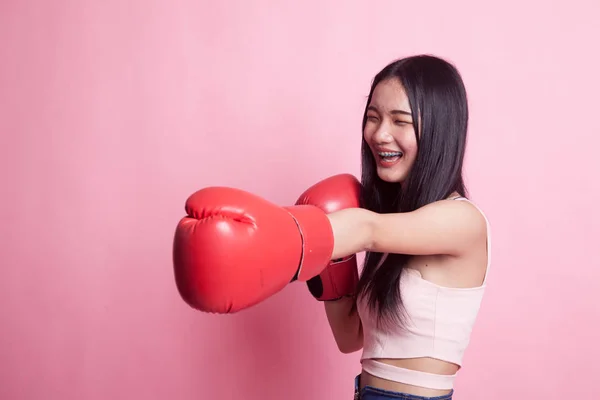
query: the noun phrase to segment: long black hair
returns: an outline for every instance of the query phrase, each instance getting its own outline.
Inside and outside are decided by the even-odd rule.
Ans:
[[[467,95],[461,76],[455,67],[445,60],[429,55],[417,55],[392,62],[376,75],[372,83],[362,122],[362,180],[361,207],[380,213],[410,212],[430,203],[444,199],[456,192],[462,196],[467,196],[462,170],[467,137],[468,113]],[[396,78],[402,85],[409,100],[417,142],[417,155],[408,177],[402,184],[386,182],[378,177],[374,155],[364,139],[364,131],[367,120],[367,108],[370,104],[375,87],[381,82]],[[368,301],[369,307],[377,312],[380,322],[404,323],[404,311],[400,289],[400,277],[411,256],[403,254],[389,254],[380,267],[383,253],[367,252],[356,295],[364,295]]]

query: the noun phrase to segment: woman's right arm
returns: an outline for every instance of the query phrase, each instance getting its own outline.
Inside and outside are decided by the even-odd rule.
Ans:
[[[353,353],[363,348],[363,334],[361,321],[354,305],[355,299],[351,297],[345,297],[334,301],[324,301],[325,307],[328,320],[337,345],[339,349],[342,353]]]

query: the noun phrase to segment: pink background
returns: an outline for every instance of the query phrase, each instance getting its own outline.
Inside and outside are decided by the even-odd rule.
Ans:
[[[351,399],[360,353],[342,355],[336,349],[321,304],[311,298],[303,284],[294,284],[253,309],[226,317],[194,312],[179,299],[172,276],[171,251],[173,232],[189,193],[213,183],[246,189],[283,205],[292,203],[306,187],[329,175],[344,172],[359,173],[360,119],[371,78],[390,60],[419,52],[435,53],[457,63],[469,89],[472,117],[466,174],[473,197],[487,213],[493,225],[494,248],[490,285],[457,386],[456,399],[551,399],[600,396],[598,381],[599,338],[598,179],[600,60],[598,53],[600,4],[597,0],[552,2],[513,0],[486,4],[476,1],[401,2],[397,1],[226,1],[99,1],[3,1],[0,5],[0,132],[2,194],[0,212],[0,398],[5,399],[256,399]]]

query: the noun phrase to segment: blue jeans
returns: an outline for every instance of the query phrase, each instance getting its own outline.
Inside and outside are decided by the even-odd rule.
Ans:
[[[432,397],[427,397],[398,392],[390,391],[368,386],[366,386],[360,389],[360,374],[355,379],[355,392],[354,399],[357,400],[429,400],[452,400],[453,391],[447,395]]]

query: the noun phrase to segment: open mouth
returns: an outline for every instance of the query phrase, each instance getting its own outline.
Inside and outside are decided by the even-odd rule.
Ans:
[[[396,163],[402,158],[403,154],[403,153],[399,151],[397,152],[391,152],[387,151],[385,152],[378,152],[379,160],[381,164],[386,165],[392,165]]]

